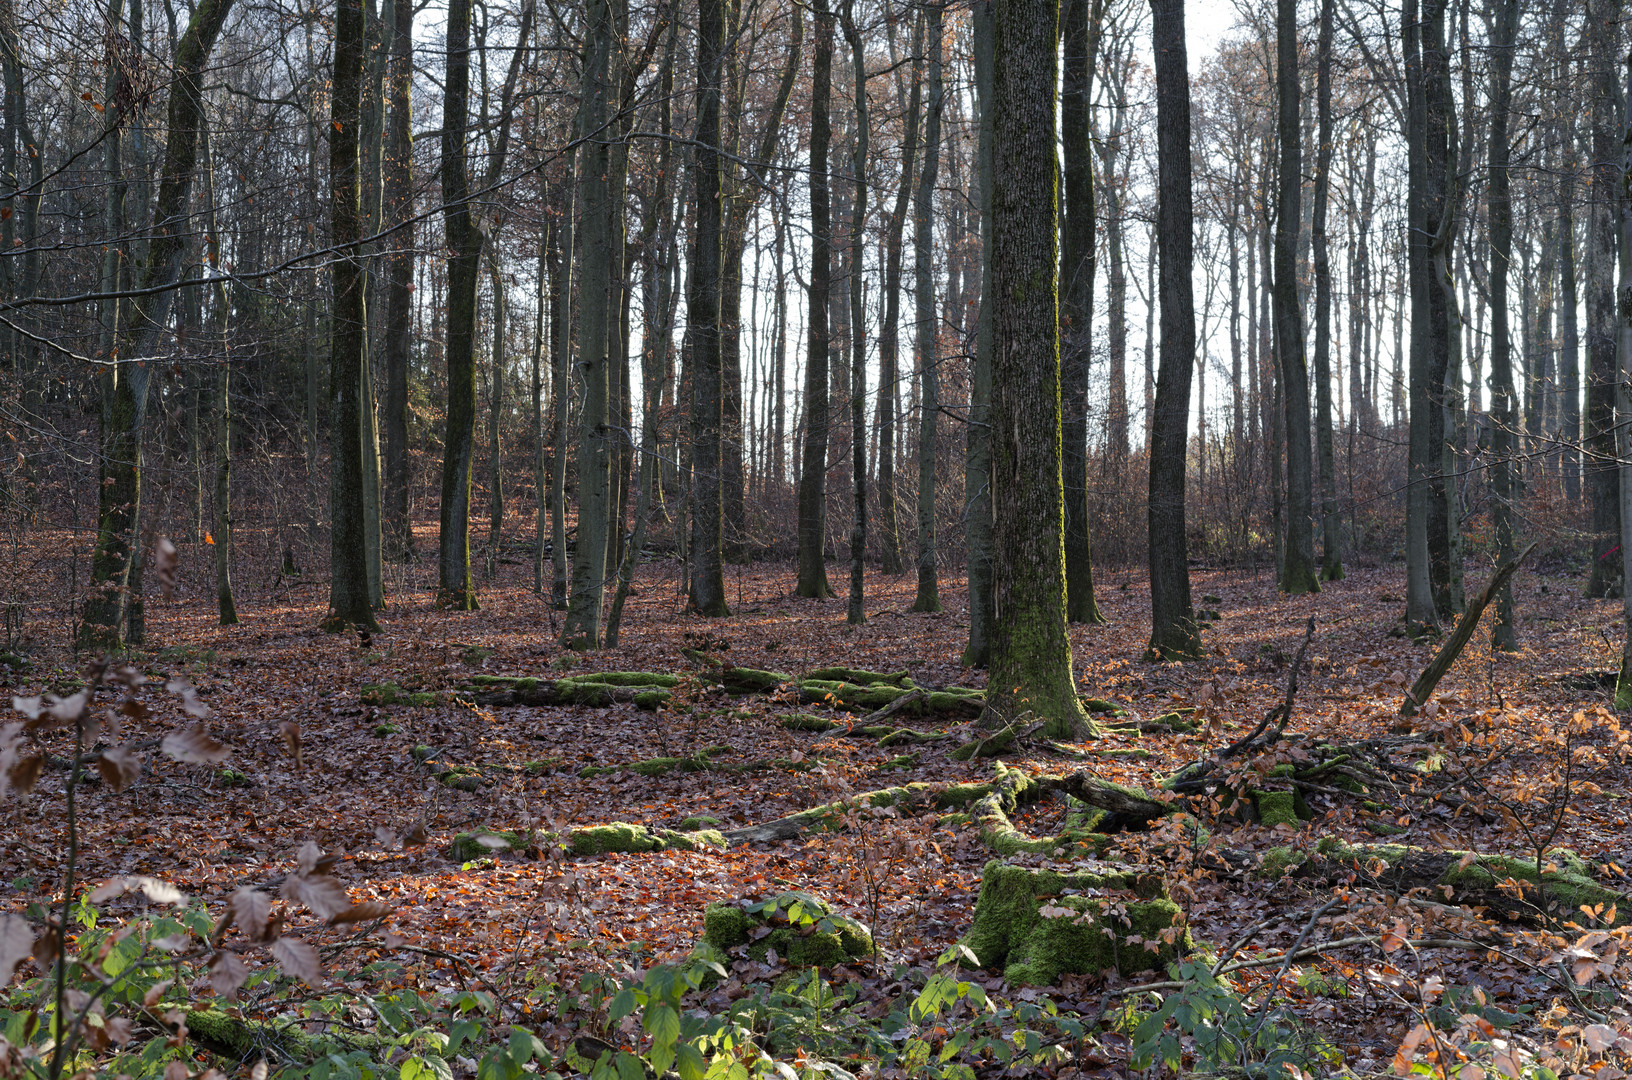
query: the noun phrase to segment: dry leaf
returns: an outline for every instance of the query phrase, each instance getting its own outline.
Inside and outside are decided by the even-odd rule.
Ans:
[[[209,959],[210,982],[216,993],[227,1000],[235,1000],[239,989],[247,979],[250,973],[248,968],[237,954],[229,951],[219,950]]]
[[[15,969],[32,954],[35,938],[31,927],[23,916],[12,913],[0,914],[0,987],[8,983]]]
[[[140,760],[132,749],[127,745],[119,745],[105,750],[96,762],[97,768],[103,779],[115,793],[121,792],[136,782],[140,776]]]
[[[166,537],[160,536],[149,545],[148,564],[159,582],[164,599],[173,599],[177,571],[178,555],[175,545]]]
[[[34,788],[43,769],[45,759],[43,755],[35,754],[14,762],[7,771],[6,778],[9,787],[21,794],[26,794]]]
[[[282,971],[291,977],[299,979],[311,986],[319,985],[321,974],[317,954],[308,944],[296,938],[282,937],[271,944],[270,950]]]
[[[161,748],[167,755],[178,760],[195,764],[208,765],[217,764],[227,759],[230,752],[201,726],[195,726],[184,730],[172,732],[164,738]]]
[[[352,905],[343,886],[333,878],[325,875],[295,874],[285,880],[282,895],[305,906],[320,918],[330,919],[347,910]]]
[[[252,887],[239,887],[229,901],[229,909],[233,920],[251,941],[262,941],[266,937],[271,904],[271,895]]]
[[[369,901],[356,904],[329,919],[332,925],[366,922],[385,917],[395,909],[392,905],[374,901]]]

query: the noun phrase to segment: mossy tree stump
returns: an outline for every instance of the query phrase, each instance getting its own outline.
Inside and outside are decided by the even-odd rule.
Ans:
[[[1159,876],[1131,873],[1067,873],[1029,869],[993,859],[984,868],[973,923],[962,943],[983,967],[1001,970],[1013,984],[1052,985],[1064,974],[1098,975],[1111,969],[1127,974],[1159,967],[1183,954],[1191,946],[1181,910],[1167,895]]]

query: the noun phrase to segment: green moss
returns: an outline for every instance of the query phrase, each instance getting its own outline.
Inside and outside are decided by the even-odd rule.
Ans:
[[[1127,716],[1126,710],[1122,707],[1105,699],[1087,696],[1080,698],[1085,710],[1092,714],[1106,714],[1114,716]]]
[[[684,831],[692,831],[715,828],[721,824],[720,820],[714,817],[706,815],[696,815],[685,818],[677,824],[677,829]]]
[[[800,714],[783,714],[778,717],[778,721],[785,729],[797,731],[807,731],[824,732],[840,726],[837,722],[824,717]]]
[[[480,789],[482,781],[482,770],[474,766],[454,766],[438,773],[436,779],[447,787],[468,792],[474,792]]]
[[[1126,874],[1061,873],[1045,870],[1028,870],[995,860],[985,864],[973,924],[963,942],[985,967],[1002,970],[1010,982],[1050,986],[1064,973],[1096,975],[1113,968],[1126,974],[1159,967],[1189,949],[1188,933],[1171,929],[1182,924],[1182,911],[1161,894],[1159,879]],[[1081,894],[1106,890],[1135,891],[1142,897],[1136,900]],[[1106,907],[1112,903],[1125,903],[1126,924],[1119,918],[1106,916]],[[1074,912],[1075,916],[1045,917],[1039,913],[1045,905]],[[1163,930],[1175,940],[1165,941]]]
[[[658,689],[637,692],[632,699],[637,708],[646,711],[655,711],[672,699],[672,695],[669,691]]]
[[[775,911],[750,912],[739,904],[709,904],[704,913],[704,941],[723,951],[747,945],[749,958],[764,961],[770,951],[794,967],[829,967],[868,957],[874,952],[871,936],[865,926],[833,910],[826,902],[807,892],[793,892],[777,897]],[[786,916],[795,904],[802,910],[799,925],[791,925]],[[756,928],[771,926],[771,933],[754,937]]]
[[[393,723],[379,723],[373,729],[373,734],[377,737],[383,738],[397,733],[401,730],[399,726]]]
[[[586,683],[622,687],[652,687],[666,689],[672,689],[678,685],[680,677],[670,674],[630,671],[613,671],[609,672],[587,673],[567,678],[559,681],[582,684]]]
[[[250,786],[251,781],[243,772],[229,768],[222,768],[216,772],[215,777],[218,786],[228,788],[240,788]]]
[[[1273,827],[1282,823],[1297,829],[1303,821],[1313,817],[1298,791],[1254,791],[1252,795],[1260,822],[1266,827]]]
[[[1367,819],[1362,823],[1365,829],[1373,835],[1382,837],[1399,835],[1409,831],[1404,827],[1377,819]]]
[[[427,762],[436,756],[435,749],[425,744],[418,744],[412,748],[411,755],[414,760],[421,763]]]
[[[527,776],[536,777],[560,767],[563,759],[557,758],[548,758],[525,762],[520,769]]]
[[[921,753],[916,753],[898,756],[882,763],[878,766],[878,770],[911,769],[915,768],[920,764]]]
[[[844,667],[827,667],[808,672],[805,680],[817,680],[852,684],[869,687],[880,685],[891,685],[899,688],[910,689],[914,685],[907,670],[888,674]]]
[[[1287,846],[1279,846],[1270,849],[1264,853],[1257,867],[1253,872],[1256,877],[1271,880],[1278,880],[1307,861],[1308,856],[1304,853]]]
[[[938,808],[965,807],[981,798],[990,791],[990,784],[962,783],[950,785],[937,794],[937,804]]]
[[[737,693],[760,693],[769,691],[793,680],[789,673],[741,667],[729,667],[714,673],[712,677],[727,689]]]
[[[437,695],[429,692],[409,692],[390,682],[362,684],[360,698],[363,705],[381,706],[401,706],[428,707],[437,704]]]
[[[638,853],[658,850],[665,846],[661,837],[655,835],[643,826],[625,823],[612,823],[605,825],[584,827],[572,830],[566,837],[571,852],[576,855],[588,855],[610,853]]]
[[[444,851],[451,861],[463,863],[486,857],[492,857],[504,851],[521,852],[526,845],[526,839],[519,833],[507,831],[485,829],[458,833]],[[505,847],[490,846],[481,842],[481,836],[505,841]]]

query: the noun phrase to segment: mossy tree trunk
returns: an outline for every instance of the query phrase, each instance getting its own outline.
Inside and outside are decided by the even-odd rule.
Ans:
[[[988,716],[1001,725],[1028,711],[1047,722],[1052,738],[1078,739],[1092,730],[1075,691],[1067,625],[1063,544],[1064,514],[1061,466],[1059,332],[1056,212],[1056,76],[1058,0],[999,0],[995,7],[994,113],[1003,119],[995,134],[993,162],[992,296],[995,342],[992,377],[993,602],[991,672],[987,698]]]

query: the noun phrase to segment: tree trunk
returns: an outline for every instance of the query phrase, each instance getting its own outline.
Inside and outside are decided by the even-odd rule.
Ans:
[[[390,226],[395,227],[387,260],[386,309],[383,331],[383,363],[387,380],[383,421],[385,450],[383,493],[386,556],[405,563],[413,558],[414,546],[410,505],[411,480],[407,427],[409,370],[412,362],[412,284],[415,270],[414,227],[408,223],[413,211],[411,108],[413,4],[405,0],[394,3],[394,24],[387,87],[390,104],[389,143],[384,159],[384,212]]]
[[[437,606],[470,611],[478,606],[471,574],[469,544],[470,488],[474,455],[476,306],[482,236],[473,218],[466,147],[469,105],[470,0],[450,0],[447,18],[441,169],[445,237],[451,254],[447,266],[447,414],[441,482]]]
[[[697,136],[693,156],[693,188],[696,202],[691,273],[688,278],[688,328],[691,334],[692,404],[690,421],[693,474],[691,507],[690,604],[694,611],[707,616],[727,616],[722,561],[722,521],[721,426],[722,422],[721,257],[720,107],[724,41],[724,15],[721,0],[701,0],[698,28]]]
[[[942,608],[938,592],[938,567],[936,507],[939,393],[939,353],[933,261],[934,197],[939,167],[941,115],[944,103],[942,73],[943,8],[935,5],[927,10],[925,35],[927,87],[923,155],[915,199],[915,339],[919,392],[917,528],[917,589],[912,611],[939,612]]]
[[[487,576],[491,578],[496,573],[505,509],[502,446],[502,418],[504,410],[504,383],[507,300],[502,271],[496,259],[490,258],[489,274],[492,298],[492,338],[490,362],[488,442],[489,446],[489,531],[486,556]]]
[[[1328,251],[1327,212],[1333,151],[1331,75],[1335,0],[1321,0],[1318,45],[1317,76],[1317,142],[1312,234],[1315,287],[1315,328],[1314,373],[1316,388],[1318,462],[1322,500],[1322,563],[1319,577],[1330,582],[1345,577],[1342,559],[1341,522],[1338,510],[1333,440],[1331,342],[1332,276]]]
[[[1087,482],[1087,434],[1088,382],[1092,343],[1093,296],[1097,269],[1096,246],[1097,229],[1092,150],[1089,126],[1092,96],[1091,85],[1105,0],[1065,0],[1062,99],[1063,172],[1065,215],[1062,231],[1061,347],[1063,481],[1065,496],[1065,547],[1068,621],[1075,623],[1103,623],[1094,596]]]
[[[921,8],[914,23],[911,87],[904,108],[900,179],[894,206],[886,227],[882,322],[879,335],[880,359],[880,383],[875,422],[878,435],[878,493],[880,545],[882,549],[881,567],[886,574],[899,575],[905,570],[901,558],[896,485],[896,415],[899,399],[899,317],[904,225],[913,187],[923,87],[924,12]]]
[[[969,639],[961,661],[967,667],[986,667],[990,661],[993,624],[993,528],[991,478],[992,446],[990,418],[993,355],[995,347],[992,278],[993,158],[996,125],[994,91],[994,0],[973,0],[972,29],[976,96],[979,113],[976,162],[981,234],[981,283],[965,457],[965,532],[968,551],[968,583]]]
[[[1614,273],[1621,192],[1616,146],[1618,28],[1621,8],[1620,0],[1599,0],[1585,19],[1592,102],[1592,158],[1595,163],[1589,227],[1587,318],[1588,379],[1585,436],[1587,459],[1585,480],[1592,512],[1593,564],[1585,595],[1596,598],[1622,594],[1622,568],[1617,549],[1621,542],[1615,424],[1616,376],[1616,324]]]
[[[552,561],[551,607],[555,610],[566,610],[568,571],[565,498],[569,409],[569,371],[572,351],[571,298],[571,280],[575,243],[574,208],[577,186],[575,179],[575,152],[569,150],[565,164],[564,197],[549,240],[551,322],[552,330],[551,438],[552,452],[550,494]]]
[[[622,210],[611,201],[611,148],[605,140],[589,139],[583,144],[579,183],[582,198],[580,280],[579,358],[575,369],[582,383],[582,409],[578,447],[578,515],[571,591],[562,644],[575,649],[601,648],[602,616],[612,489],[612,458],[616,436],[608,427],[613,253],[613,216]],[[589,6],[581,114],[583,133],[601,132],[610,123],[612,99],[611,56],[617,31],[611,0],[592,0]]]
[[[851,340],[850,421],[852,480],[852,520],[850,534],[850,584],[847,608],[848,625],[865,624],[864,581],[867,528],[866,363],[866,312],[863,288],[867,210],[867,161],[870,121],[867,104],[865,47],[854,21],[854,0],[844,0],[842,19],[844,35],[851,51],[856,133],[852,153],[853,204],[851,218],[849,291]],[[938,7],[930,19],[938,19]],[[920,203],[920,219],[925,217]]]
[[[1492,518],[1496,535],[1498,563],[1509,563],[1515,555],[1513,500],[1516,494],[1514,440],[1517,409],[1512,367],[1508,309],[1508,281],[1511,259],[1513,220],[1509,172],[1510,152],[1511,72],[1518,20],[1518,0],[1495,0],[1491,45],[1491,123],[1488,182],[1490,258],[1489,274],[1491,305],[1491,386]],[[1496,598],[1496,622],[1492,631],[1492,647],[1506,651],[1517,650],[1511,584],[1504,582]]]
[[[813,60],[809,155],[810,159],[811,259],[804,404],[805,421],[798,505],[798,576],[796,596],[824,598],[833,596],[825,571],[825,516],[828,427],[829,330],[828,325],[831,288],[832,233],[828,163],[831,135],[829,118],[834,21],[825,0],[818,0],[815,9],[815,50]]]
[[[1281,377],[1286,434],[1287,526],[1279,586],[1284,593],[1299,594],[1318,591],[1312,532],[1312,483],[1309,393],[1301,302],[1299,295],[1297,249],[1301,220],[1302,147],[1299,120],[1299,84],[1296,0],[1277,0],[1277,72],[1279,164],[1274,263],[1275,349]]]
[[[1405,0],[1402,16],[1404,64],[1408,99],[1406,136],[1408,149],[1407,240],[1411,303],[1410,336],[1408,485],[1406,527],[1407,624],[1437,627],[1438,621],[1429,564],[1429,521],[1432,496],[1430,480],[1437,468],[1438,448],[1433,441],[1431,414],[1439,405],[1431,400],[1429,343],[1430,299],[1427,138],[1428,114],[1425,89],[1423,19],[1419,18],[1419,0]],[[1426,0],[1426,7],[1443,7],[1444,0]]]
[[[995,6],[993,113],[1002,119],[993,144],[992,275],[994,350],[992,376],[993,595],[991,669],[987,699],[988,724],[1015,724],[1028,712],[1045,721],[1051,738],[1079,739],[1093,731],[1075,691],[1066,610],[1064,566],[1064,499],[1061,475],[1058,277],[1056,217],[1056,95],[1059,0],[1000,0]]]
[[[1152,29],[1157,78],[1158,174],[1157,227],[1160,277],[1161,361],[1150,442],[1148,534],[1153,626],[1146,657],[1155,660],[1178,660],[1200,657],[1201,645],[1193,613],[1188,574],[1185,517],[1185,466],[1188,409],[1195,345],[1192,270],[1191,124],[1183,0],[1154,0]]]

